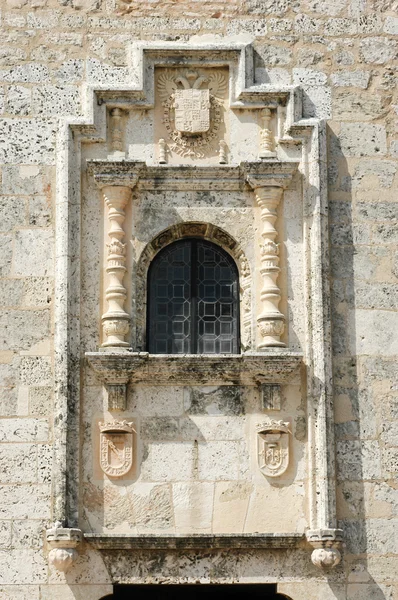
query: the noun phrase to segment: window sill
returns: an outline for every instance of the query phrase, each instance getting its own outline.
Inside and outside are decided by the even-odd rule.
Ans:
[[[303,354],[286,350],[275,349],[266,352],[234,355],[172,355],[150,354],[145,352],[111,351],[90,352],[85,355],[89,365],[108,389],[109,395],[108,403],[110,410],[124,410],[126,403],[126,389],[128,383],[152,385],[243,385],[259,386],[266,384],[286,384],[298,379],[303,361]]]

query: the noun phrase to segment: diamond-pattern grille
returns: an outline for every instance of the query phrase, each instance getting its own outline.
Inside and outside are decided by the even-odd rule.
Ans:
[[[213,354],[238,353],[239,324],[238,313],[238,274],[235,264],[229,255],[216,245],[206,241],[194,239],[188,239],[173,243],[158,254],[151,265],[148,281],[148,347],[150,353],[208,353]]]

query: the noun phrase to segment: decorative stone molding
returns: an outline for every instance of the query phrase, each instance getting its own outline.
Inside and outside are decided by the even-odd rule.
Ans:
[[[70,528],[60,527],[61,523],[56,523],[54,527],[46,531],[46,536],[47,542],[51,549],[49,553],[49,561],[58,571],[65,572],[70,569],[70,568],[77,559],[78,555],[76,548],[82,541],[82,533],[80,529],[74,528]]]
[[[152,109],[155,103],[155,67],[184,66],[191,63],[205,67],[228,67],[230,75],[229,88],[229,110],[261,110],[268,106],[275,106],[277,115],[278,156],[296,156],[301,163],[304,216],[303,243],[305,263],[307,331],[306,356],[306,393],[309,419],[308,438],[309,463],[312,470],[309,487],[309,517],[312,530],[331,529],[336,525],[335,454],[333,424],[333,392],[329,298],[328,213],[326,177],[326,124],[316,119],[304,119],[302,115],[302,92],[299,86],[281,85],[255,85],[253,47],[249,44],[219,39],[215,43],[199,42],[138,42],[131,45],[129,65],[131,72],[124,83],[113,86],[88,86],[85,95],[84,116],[72,122],[68,118],[61,122],[57,144],[56,257],[55,322],[55,414],[61,417],[54,420],[54,511],[56,518],[66,522],[78,523],[79,509],[80,464],[76,457],[80,420],[80,369],[76,368],[81,354],[79,309],[81,300],[81,279],[78,267],[82,254],[78,228],[81,221],[81,142],[107,144],[106,112],[116,107],[126,110]],[[115,185],[135,187],[139,164],[144,169],[144,176],[140,181],[140,189],[237,190],[247,189],[246,182],[257,178],[253,164],[249,173],[238,167],[223,167],[201,170],[187,166],[174,172],[163,166],[146,166],[142,163],[114,162],[108,171],[102,165],[93,169],[98,186]],[[297,164],[269,159],[260,162],[268,168],[266,175],[261,175],[265,185],[284,187],[283,178],[288,181]],[[120,377],[109,368],[109,385],[117,388]]]
[[[231,355],[167,355],[127,352],[100,352],[86,353],[86,358],[90,366],[109,389],[109,381],[123,380],[133,384],[140,383],[154,385],[251,385],[259,386],[263,384],[286,383],[299,380],[302,361],[302,354],[285,350],[277,353],[272,352],[266,353]],[[124,410],[126,399],[122,396],[120,388],[119,410]],[[112,411],[115,406],[107,406]]]
[[[107,245],[108,251],[106,271],[109,279],[105,294],[108,305],[108,310],[102,317],[103,329],[105,340],[101,346],[106,347],[127,347],[131,344],[125,339],[129,332],[130,317],[124,309],[124,305],[127,295],[127,290],[123,284],[123,280],[126,272],[126,246],[124,242],[125,236],[123,225],[125,218],[125,208],[131,197],[131,191],[129,187],[119,186],[105,186],[102,191],[105,202],[109,209],[108,216],[110,227],[108,234],[111,242]]]
[[[138,350],[145,349],[146,315],[146,290],[147,274],[151,261],[158,252],[174,241],[188,237],[200,237],[218,244],[230,254],[236,263],[239,273],[241,300],[241,343],[243,352],[251,349],[252,331],[252,305],[251,288],[253,284],[252,276],[248,261],[242,249],[236,240],[224,230],[210,223],[196,222],[179,223],[160,232],[144,249],[139,258],[136,271],[136,337],[135,344]]]
[[[272,158],[276,156],[274,149],[274,137],[271,129],[270,128],[270,123],[272,114],[270,108],[264,108],[261,112],[262,128],[260,131],[260,147],[259,158]]]
[[[111,148],[113,152],[123,153],[124,145],[122,124],[121,121],[122,121],[123,111],[119,108],[115,108],[110,111],[111,129]]]
[[[332,569],[340,563],[341,559],[341,555],[340,550],[343,544],[343,531],[340,529],[324,529],[322,530],[311,530],[306,532],[306,539],[314,549],[311,555],[311,559],[314,565],[325,570]]]
[[[139,535],[105,534],[85,533],[84,538],[92,546],[100,550],[126,550],[141,549],[152,550],[170,549],[174,550],[179,549],[187,550],[192,549],[247,549],[264,548],[287,549],[299,546],[305,535],[298,533],[288,533],[278,534],[274,533],[264,534],[253,533],[236,535],[232,534],[222,534],[208,535],[204,534],[174,535],[143,534]]]
[[[261,338],[257,349],[263,349],[270,346],[286,346],[281,340],[284,329],[285,318],[278,308],[281,297],[281,292],[276,282],[280,271],[279,264],[279,247],[276,241],[278,233],[274,226],[277,218],[277,210],[283,191],[281,187],[255,187],[255,194],[256,200],[261,210],[261,220],[263,224],[261,250],[261,262],[260,271],[263,281],[260,297],[262,309],[257,318],[258,328]]]

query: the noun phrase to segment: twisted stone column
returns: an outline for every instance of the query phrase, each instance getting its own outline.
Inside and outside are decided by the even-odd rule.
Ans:
[[[281,297],[281,293],[276,281],[280,272],[279,263],[279,248],[276,241],[278,233],[274,226],[277,218],[277,208],[283,193],[283,188],[274,186],[255,187],[255,195],[257,203],[261,210],[262,232],[260,273],[262,277],[262,286],[260,294],[261,311],[257,318],[258,329],[260,336],[258,348],[262,349],[272,346],[286,346],[280,339],[284,331],[285,316],[279,311],[278,307]]]
[[[105,294],[108,305],[108,310],[102,317],[103,329],[105,340],[101,346],[106,347],[126,347],[130,345],[125,339],[129,332],[130,317],[124,309],[124,305],[127,295],[127,290],[123,284],[123,280],[126,272],[126,255],[125,232],[123,228],[125,217],[125,208],[131,197],[131,188],[126,186],[110,186],[102,187],[103,198],[109,209],[108,218],[110,226],[108,234],[110,240],[107,246],[108,251],[106,271],[109,279]]]

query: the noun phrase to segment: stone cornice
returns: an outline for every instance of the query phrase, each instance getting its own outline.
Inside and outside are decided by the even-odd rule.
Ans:
[[[304,535],[299,533],[237,534],[219,534],[205,535],[201,534],[175,535],[142,534],[140,535],[118,534],[85,533],[83,538],[95,548],[102,550],[152,550],[171,549],[175,550],[222,549],[234,549],[275,548],[284,549],[297,547],[304,539]]]
[[[152,355],[145,352],[139,353],[126,351],[116,352],[107,351],[86,353],[86,358],[90,366],[106,384],[141,383],[151,385],[256,385],[271,383],[287,383],[298,377],[303,359],[303,354],[294,352],[278,350],[253,354],[229,355]]]
[[[276,160],[267,160],[255,162],[244,162],[239,165],[223,166],[215,165],[201,166],[179,165],[174,166],[164,165],[148,165],[143,162],[123,160],[117,161],[92,160],[87,162],[87,170],[94,178],[98,186],[102,187],[110,185],[136,187],[141,190],[216,190],[225,191],[242,190],[248,185],[248,189],[255,189],[256,187],[271,186],[286,188],[298,166],[298,162],[290,161],[283,162]]]

